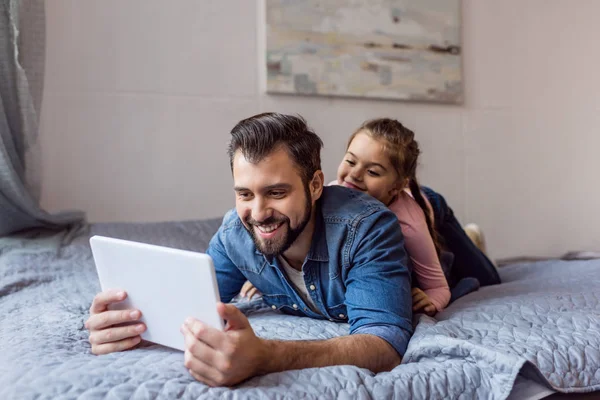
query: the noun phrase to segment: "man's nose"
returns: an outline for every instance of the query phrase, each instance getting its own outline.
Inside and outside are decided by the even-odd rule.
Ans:
[[[261,198],[256,197],[254,202],[252,210],[252,219],[260,223],[261,222],[265,221],[272,216],[272,210],[269,206],[268,202]]]

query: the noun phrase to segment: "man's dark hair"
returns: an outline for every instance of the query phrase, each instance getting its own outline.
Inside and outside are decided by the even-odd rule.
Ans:
[[[315,172],[321,169],[320,151],[323,146],[322,140],[308,126],[305,120],[300,116],[294,116],[276,113],[262,113],[240,121],[231,131],[231,140],[228,147],[228,153],[231,167],[233,172],[233,159],[236,151],[240,150],[245,158],[252,163],[258,163],[280,146],[286,150],[298,168],[305,184],[311,180]]]

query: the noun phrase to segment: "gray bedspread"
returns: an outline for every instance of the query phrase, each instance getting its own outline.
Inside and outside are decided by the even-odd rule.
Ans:
[[[349,365],[282,372],[254,378],[234,388],[209,388],[193,380],[183,365],[183,353],[156,345],[146,344],[132,351],[102,356],[91,355],[84,324],[92,297],[100,289],[87,239],[94,233],[190,250],[203,251],[220,220],[195,222],[150,224],[96,224],[73,240],[66,234],[42,234],[0,239],[0,399],[91,398],[119,399],[124,398],[274,398],[367,399],[373,398],[456,399],[503,399],[508,396],[519,372],[560,392],[590,392],[600,389],[600,261],[552,261],[501,267],[502,285],[484,288],[457,301],[434,319],[421,316],[402,364],[390,372],[376,374]],[[278,314],[263,307],[259,300],[239,305],[248,314],[257,334],[267,338],[294,339],[322,339],[347,334],[348,325]]]

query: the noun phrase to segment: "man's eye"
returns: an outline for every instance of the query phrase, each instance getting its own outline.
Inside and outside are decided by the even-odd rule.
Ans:
[[[350,160],[345,160],[348,165],[353,166],[356,164],[354,161]]]
[[[379,177],[380,175],[380,174],[372,170],[368,170],[369,175],[376,177]]]
[[[248,199],[250,197],[250,193],[244,192],[239,192],[238,195],[239,198],[244,199]]]
[[[280,198],[284,196],[285,194],[285,192],[278,191],[274,191],[270,193],[271,197]]]

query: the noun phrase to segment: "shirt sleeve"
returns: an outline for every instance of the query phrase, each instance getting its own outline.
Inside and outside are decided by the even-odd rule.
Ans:
[[[228,255],[223,241],[226,240],[225,227],[225,222],[226,216],[223,223],[217,232],[213,237],[210,242],[206,253],[211,256],[214,264],[221,302],[227,303],[238,294],[246,280],[246,278],[232,261]]]
[[[386,340],[402,357],[406,350],[412,331],[412,303],[410,277],[406,253],[404,249],[402,232],[394,214],[388,210],[382,210],[364,219],[356,229],[350,254],[348,271],[345,277],[346,291],[346,304],[350,327],[350,334],[371,334]]]

